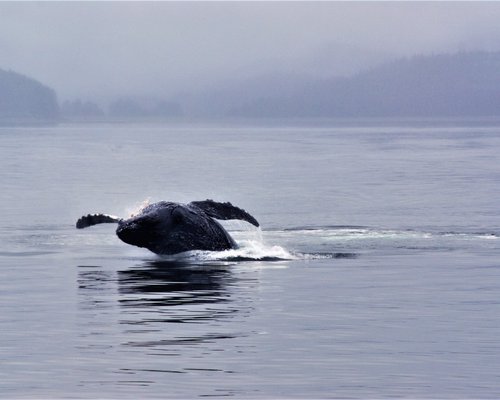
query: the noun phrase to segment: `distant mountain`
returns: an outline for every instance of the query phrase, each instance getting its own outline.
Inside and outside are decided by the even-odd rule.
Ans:
[[[55,122],[58,119],[59,111],[56,95],[54,91],[35,80],[17,73],[0,69],[0,124],[49,123]]]
[[[300,78],[288,83],[287,90],[283,93],[276,90],[255,92],[256,84],[252,85],[252,99],[246,98],[244,102],[238,100],[238,90],[233,93],[234,98],[226,100],[233,105],[226,110],[227,115],[252,118],[278,117],[282,118],[297,117],[444,117],[483,116],[500,116],[500,53],[474,52],[468,53],[448,54],[421,56],[396,60],[350,77],[324,79]],[[266,87],[274,87],[269,82]],[[239,87],[240,92],[246,89]]]

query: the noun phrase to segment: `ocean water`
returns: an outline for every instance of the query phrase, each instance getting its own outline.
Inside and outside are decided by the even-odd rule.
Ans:
[[[261,398],[500,398],[500,121],[470,121],[363,121],[260,125],[214,124],[61,125],[56,127],[0,128],[1,212],[0,239],[0,398],[187,398],[210,397]],[[76,231],[74,222],[83,214],[99,212],[128,216],[146,202],[162,200],[186,202],[209,198],[230,202],[249,211],[261,224],[261,230],[239,221],[223,222],[241,248],[224,252],[193,252],[166,259],[120,242],[111,223]]]

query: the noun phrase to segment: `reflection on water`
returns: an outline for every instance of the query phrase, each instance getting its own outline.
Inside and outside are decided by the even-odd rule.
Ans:
[[[214,265],[209,266],[191,265],[175,261],[151,261],[140,269],[118,271],[119,302],[123,317],[119,323],[127,327],[126,332],[137,332],[141,329],[149,332],[153,331],[159,334],[148,334],[149,339],[126,341],[125,346],[146,347],[183,346],[234,338],[240,334],[224,332],[207,332],[205,326],[200,329],[181,326],[178,335],[165,337],[162,324],[207,324],[212,325],[223,319],[232,317],[240,311],[229,290],[230,286],[235,284],[235,279],[226,266]],[[173,332],[170,326],[168,332]]]
[[[79,266],[78,279],[80,315],[82,319],[79,352],[80,356],[100,360],[101,368],[100,379],[96,381],[91,371],[88,378],[83,377],[79,384],[88,393],[100,393],[104,384],[116,387],[154,386],[158,390],[180,398],[184,390],[200,379],[200,374],[234,374],[235,370],[228,362],[234,354],[240,355],[254,351],[253,346],[245,343],[255,333],[245,328],[245,321],[252,311],[256,278],[253,270],[234,269],[235,264],[198,264],[160,260],[146,260],[136,265],[130,264],[125,268],[105,266]],[[207,381],[205,385],[207,393],[219,392],[214,380],[214,388]],[[232,390],[222,393],[233,394]]]
[[[90,266],[79,266],[78,281],[81,308],[93,314],[91,318],[95,326],[102,328],[102,335],[115,324],[126,338],[119,345],[131,348],[155,348],[156,352],[163,350],[171,355],[170,346],[185,346],[203,343],[214,343],[218,341],[246,335],[246,333],[227,331],[222,323],[229,318],[244,318],[252,310],[252,300],[247,297],[249,288],[253,286],[255,278],[244,276],[231,270],[231,266],[220,264],[204,264],[198,265],[176,261],[148,260],[135,267],[121,270],[107,270],[102,267]],[[117,308],[119,319],[113,322],[106,317],[110,308]]]
[[[142,269],[124,270],[118,272],[118,290],[121,295],[120,306],[133,308],[150,307],[162,307],[198,304],[219,303],[229,301],[229,296],[225,289],[225,287],[231,279],[231,273],[224,267],[209,267],[193,266],[176,261],[150,261]],[[181,319],[168,322],[187,322],[187,319]]]

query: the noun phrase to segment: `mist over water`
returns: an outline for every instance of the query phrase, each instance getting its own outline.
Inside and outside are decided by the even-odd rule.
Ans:
[[[115,397],[126,398],[192,398],[206,396],[256,398],[322,398],[329,397],[494,398],[499,396],[499,287],[500,215],[498,211],[500,126],[495,120],[455,121],[363,121],[294,125],[231,125],[97,124],[34,128],[0,128],[0,167],[4,172],[2,180],[0,244],[0,329],[2,333],[0,377],[0,394],[8,398]],[[98,212],[129,216],[148,202],[162,200],[186,202],[208,198],[231,202],[257,217],[261,230],[239,221],[222,221],[240,248],[223,252],[191,252],[171,257],[161,257],[118,240],[113,223],[77,230],[74,223],[83,214]]]
[[[321,78],[351,75],[391,59],[416,55],[476,51],[499,51],[500,30],[497,22],[500,16],[500,6],[494,2],[396,2],[392,3],[378,2],[226,2],[222,3],[178,2],[153,2],[101,3],[89,2],[53,3],[3,2],[0,6],[0,68],[13,70],[32,77],[55,89],[61,100],[89,100],[101,106],[115,99],[134,97],[158,97],[170,99],[199,92],[208,88],[234,86],[235,82],[273,73],[288,77],[311,76]]]

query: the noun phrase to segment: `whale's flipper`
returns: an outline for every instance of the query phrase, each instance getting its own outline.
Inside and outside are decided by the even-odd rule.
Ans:
[[[228,202],[224,203],[216,202],[212,200],[206,200],[204,201],[195,201],[188,204],[188,206],[193,206],[198,208],[202,210],[211,217],[217,219],[223,220],[238,219],[246,221],[257,227],[259,226],[258,221],[244,210],[234,206]]]
[[[108,215],[102,214],[89,214],[86,216],[82,216],[76,223],[76,228],[80,229],[102,223],[116,223],[120,221],[120,218]]]

